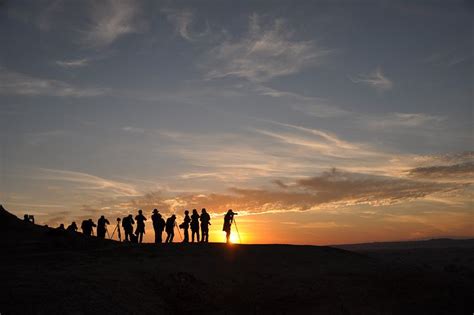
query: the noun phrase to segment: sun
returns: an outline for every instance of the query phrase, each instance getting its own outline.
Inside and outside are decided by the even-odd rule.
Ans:
[[[237,235],[235,234],[231,234],[230,238],[230,242],[234,244],[239,243],[239,240]]]

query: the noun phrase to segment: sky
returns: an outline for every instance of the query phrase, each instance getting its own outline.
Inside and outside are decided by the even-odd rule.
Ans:
[[[474,178],[473,121],[473,5],[468,1],[127,1],[16,1],[2,0],[0,10],[0,203],[15,215],[34,214],[38,223],[53,226],[105,215],[115,225],[115,219],[142,209],[148,218],[155,207],[166,217],[174,213],[182,220],[184,209],[205,208],[212,214],[210,241],[226,240],[222,228],[223,214],[230,208],[239,213],[236,218],[242,243],[332,244],[453,237],[474,237],[473,182]],[[154,240],[149,217],[145,241]]]

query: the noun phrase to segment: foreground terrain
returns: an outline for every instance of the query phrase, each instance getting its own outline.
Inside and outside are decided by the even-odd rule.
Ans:
[[[472,314],[474,307],[474,240],[439,240],[420,242],[362,244],[334,247],[274,245],[177,244],[161,245],[148,244],[136,245],[84,237],[80,234],[61,233],[47,228],[23,222],[1,208],[0,213],[0,243],[2,254],[0,265],[0,314],[80,314],[103,313],[130,314],[211,313],[330,314]]]

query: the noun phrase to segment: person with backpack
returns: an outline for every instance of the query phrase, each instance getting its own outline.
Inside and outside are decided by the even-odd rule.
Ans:
[[[99,219],[97,225],[97,237],[100,238],[104,239],[106,234],[107,229],[106,225],[110,224],[110,222],[102,215]]]
[[[166,224],[164,220],[161,215],[157,209],[153,210],[152,218],[153,226],[155,234],[155,243],[162,243],[162,233]]]
[[[135,219],[137,223],[137,227],[135,233],[138,239],[138,243],[142,243],[143,238],[143,234],[145,233],[145,221],[147,220],[145,216],[142,214],[142,210],[140,210],[139,209],[138,214],[135,218]]]
[[[124,230],[125,236],[125,241],[132,241],[133,231],[133,226],[135,222],[134,223],[133,217],[130,213],[128,216],[123,218],[122,221],[122,226]]]
[[[166,225],[165,230],[167,234],[166,243],[171,243],[173,242],[174,234],[174,229],[176,217],[174,214],[166,220]]]
[[[203,208],[200,216],[201,226],[201,242],[208,242],[209,226],[210,224],[211,226],[210,219],[211,219],[205,208]]]
[[[191,238],[193,243],[196,235],[196,241],[198,242],[200,241],[199,226],[199,219],[200,217],[196,209],[193,209],[193,213],[191,216],[191,231],[192,236]]]
[[[188,243],[189,241],[189,228],[191,220],[190,216],[189,215],[189,211],[187,210],[185,210],[185,215],[184,220],[179,226],[180,229],[181,227],[184,231],[184,236],[183,243]]]

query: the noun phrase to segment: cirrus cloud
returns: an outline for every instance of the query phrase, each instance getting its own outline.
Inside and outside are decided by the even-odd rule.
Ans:
[[[207,55],[207,59],[204,64],[207,79],[212,79],[228,77],[239,77],[255,82],[264,82],[276,77],[289,75],[299,72],[305,68],[316,66],[321,63],[323,58],[331,53],[331,50],[320,47],[314,40],[294,40],[293,32],[289,30],[287,23],[282,19],[276,19],[269,27],[265,27],[256,13],[249,17],[248,34],[237,40],[227,40],[212,49]]]

